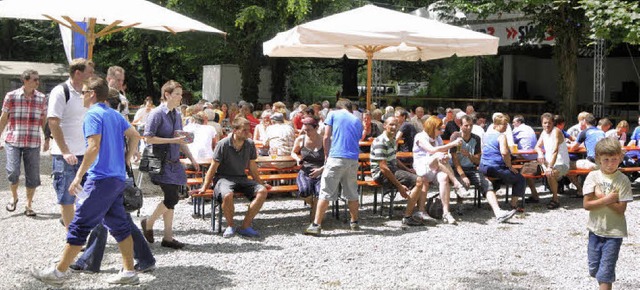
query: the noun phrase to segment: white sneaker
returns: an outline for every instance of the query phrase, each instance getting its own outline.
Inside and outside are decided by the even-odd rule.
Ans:
[[[453,216],[452,216],[450,212],[446,212],[448,213],[443,214],[443,222],[449,224],[457,224],[457,222]]]
[[[51,266],[51,267],[44,269],[39,270],[34,268],[31,269],[31,276],[44,283],[53,286],[58,287],[62,287],[64,283],[68,278],[68,272],[57,272],[55,266]]]
[[[496,217],[496,221],[499,223],[503,223],[507,221],[515,215],[517,211],[514,209],[510,211],[502,210],[500,210],[500,212]]]
[[[418,211],[413,214],[413,216],[414,218],[422,222],[423,224],[428,225],[436,225],[436,220],[434,219],[426,213],[421,211]]]
[[[140,283],[139,278],[136,272],[134,271],[132,275],[130,273],[129,275],[125,274],[123,270],[122,269],[119,273],[107,279],[106,278],[106,282],[110,284],[127,285],[136,285]]]

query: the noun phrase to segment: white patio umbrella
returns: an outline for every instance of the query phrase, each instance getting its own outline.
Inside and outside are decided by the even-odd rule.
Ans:
[[[89,47],[88,58],[92,58],[95,39],[128,28],[138,28],[163,31],[174,33],[188,31],[200,31],[225,34],[225,32],[165,8],[144,0],[2,0],[0,4],[0,18],[11,18],[41,20],[49,20],[54,21],[78,33],[85,35]],[[88,27],[86,31],[78,26],[75,22],[88,22]],[[95,31],[97,24],[107,25],[99,31]]]
[[[279,33],[272,39],[263,43],[263,54],[273,57],[307,57],[340,58],[345,55],[352,59],[367,59],[367,109],[371,103],[372,59],[409,61],[428,60],[449,57],[454,55],[463,56],[491,55],[497,53],[499,39],[489,35],[432,20],[371,5],[358,8],[299,25],[287,31]]]

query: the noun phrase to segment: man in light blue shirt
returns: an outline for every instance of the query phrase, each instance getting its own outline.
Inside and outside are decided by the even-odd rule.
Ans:
[[[358,217],[358,210],[359,204],[358,200],[357,183],[359,148],[359,142],[361,138],[363,129],[362,122],[352,114],[352,102],[347,99],[340,99],[336,104],[337,110],[330,112],[325,121],[325,134],[323,139],[325,151],[325,165],[321,180],[321,188],[314,221],[303,233],[308,235],[319,236],[321,232],[321,224],[330,201],[335,201],[338,196],[340,186],[343,197],[347,200],[351,218],[350,226],[352,230],[359,230]]]

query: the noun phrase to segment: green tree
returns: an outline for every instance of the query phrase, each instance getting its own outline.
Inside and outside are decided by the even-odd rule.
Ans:
[[[580,0],[581,8],[586,11],[586,16],[589,20],[590,26],[590,39],[605,39],[610,41],[615,44],[616,43],[624,42],[632,44],[640,44],[640,9],[638,1],[608,0]]]

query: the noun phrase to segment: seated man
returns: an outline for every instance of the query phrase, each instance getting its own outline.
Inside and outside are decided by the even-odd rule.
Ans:
[[[470,116],[466,115],[461,118],[461,131],[462,146],[451,148],[452,161],[452,165],[457,176],[466,187],[473,185],[485,196],[493,211],[498,223],[502,223],[507,221],[516,213],[516,209],[509,211],[501,210],[498,204],[496,195],[493,189],[491,182],[477,169],[481,156],[481,141],[480,137],[472,133],[473,120]]]
[[[605,138],[605,133],[596,127],[595,126],[595,117],[590,113],[586,113],[582,119],[579,118],[579,122],[581,131],[576,140],[569,148],[569,151],[577,151],[583,143],[587,151],[586,159],[580,159],[576,161],[576,168],[581,169],[587,169],[592,170],[596,168],[595,157],[595,145],[600,139]],[[569,178],[577,188],[577,192],[582,192],[582,186],[578,181],[576,176],[570,176]]]
[[[552,193],[552,200],[547,206],[548,209],[555,209],[559,207],[558,190],[558,182],[569,170],[570,159],[564,137],[560,129],[555,127],[553,115],[546,113],[541,116],[541,121],[543,129],[540,135],[540,139],[536,145],[535,149],[538,155],[538,161],[544,169],[544,174],[547,179],[549,187]],[[531,200],[535,202],[539,199],[537,195],[532,195]]]
[[[231,135],[221,140],[216,146],[213,156],[213,160],[208,170],[202,186],[199,192],[203,193],[209,188],[215,175],[214,199],[222,198],[222,211],[227,223],[227,227],[224,232],[223,237],[227,238],[232,236],[237,232],[241,235],[249,237],[256,237],[260,234],[252,228],[252,222],[265,201],[270,185],[262,185],[256,162],[256,147],[250,138],[251,130],[249,121],[241,117],[236,117],[232,124],[233,130]],[[251,202],[241,227],[235,229],[233,217],[235,212],[234,203],[234,191],[244,194]],[[244,169],[248,167],[253,180],[248,179]]]
[[[512,121],[513,129],[512,131],[513,135],[513,140],[519,151],[530,151],[534,149],[537,143],[537,139],[536,134],[532,127],[527,125],[522,115],[516,115]],[[528,187],[530,188],[532,196],[539,196],[536,189],[534,179],[526,179]],[[528,160],[534,160],[537,158],[537,154],[517,154],[522,158]],[[516,154],[514,151],[512,154]]]
[[[418,211],[419,216],[413,218],[413,211],[417,201],[426,202],[425,193],[421,191],[422,187],[422,178],[415,174],[401,162],[396,159],[396,143],[394,137],[396,133],[398,125],[398,120],[394,117],[390,117],[385,120],[384,127],[384,132],[372,142],[370,159],[372,176],[377,183],[388,185],[392,185],[398,190],[402,197],[408,199],[408,202],[402,222],[402,227],[422,225],[422,221],[429,220],[428,216]],[[407,193],[411,188],[411,194]]]
[[[595,144],[601,139],[605,137],[605,133],[601,130],[595,127],[595,117],[589,112],[580,122],[581,131],[576,140],[569,148],[570,151],[574,151],[578,150],[583,143],[587,151],[587,155],[586,159],[581,159],[576,162],[576,167],[583,169],[593,169],[596,167],[595,158]]]

